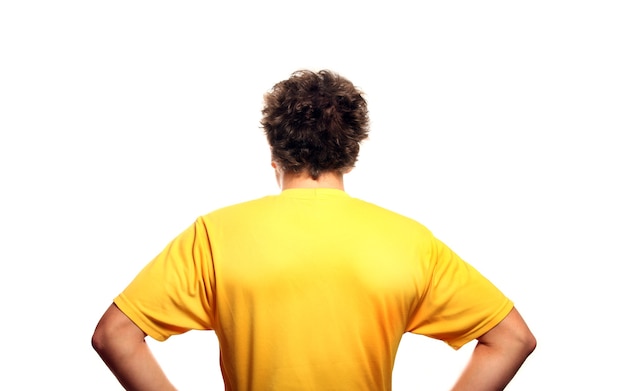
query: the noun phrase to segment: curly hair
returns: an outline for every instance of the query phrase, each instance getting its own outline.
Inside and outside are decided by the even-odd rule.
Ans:
[[[271,149],[272,158],[283,170],[295,173],[300,173],[306,170],[313,179],[318,179],[321,173],[332,171],[343,173],[354,167],[357,160],[361,142],[368,137],[369,123],[367,104],[362,92],[347,79],[329,70],[314,71],[300,70],[293,73],[289,79],[277,83],[264,97],[264,104],[261,123]]]

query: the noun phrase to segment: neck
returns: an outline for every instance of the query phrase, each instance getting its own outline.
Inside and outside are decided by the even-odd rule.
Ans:
[[[343,175],[335,172],[327,172],[322,174],[316,179],[314,179],[306,173],[293,174],[289,173],[282,173],[281,177],[277,179],[282,190],[297,188],[329,188],[341,190],[344,190]]]

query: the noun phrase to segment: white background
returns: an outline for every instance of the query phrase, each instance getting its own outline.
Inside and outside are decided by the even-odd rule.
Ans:
[[[259,120],[263,92],[298,68],[333,69],[365,90],[370,107],[372,129],[355,170],[345,178],[348,193],[418,219],[511,297],[537,336],[538,346],[508,390],[626,390],[624,378],[624,293],[622,273],[625,237],[626,23],[621,1],[496,1],[384,2],[324,1],[201,2],[197,1],[3,1],[0,6],[0,269],[2,390],[116,390],[119,384],[90,347],[90,336],[102,312],[140,269],[196,217],[221,206],[277,192]],[[472,349],[470,345],[456,352],[442,343],[407,334],[397,355],[394,390],[446,390],[454,381]],[[163,343],[150,342],[169,376],[181,390],[222,389],[215,336],[210,332],[192,332]]]

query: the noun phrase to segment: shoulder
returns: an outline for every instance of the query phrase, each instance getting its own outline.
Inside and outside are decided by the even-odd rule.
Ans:
[[[430,233],[430,230],[417,220],[412,217],[402,214],[390,208],[357,198],[352,198],[357,206],[363,213],[367,213],[367,217],[378,219],[382,222],[397,225],[402,228],[410,228]]]
[[[315,204],[314,208],[307,198],[298,199],[305,202],[292,202],[295,198],[278,195],[268,195],[262,197],[233,204],[216,209],[199,217],[201,221],[207,224],[229,225],[234,224],[241,226],[246,226],[254,223],[291,219],[297,215],[301,217],[332,220],[333,224],[346,225],[374,233],[384,231],[388,234],[403,236],[415,236],[428,237],[432,235],[429,229],[415,219],[397,212],[392,209],[355,197],[349,196],[333,198],[325,198],[323,203]]]
[[[220,207],[204,214],[198,217],[198,220],[203,221],[218,221],[226,219],[232,219],[241,216],[253,217],[257,213],[261,213],[268,210],[275,201],[278,196],[274,195],[270,195],[244,201]]]

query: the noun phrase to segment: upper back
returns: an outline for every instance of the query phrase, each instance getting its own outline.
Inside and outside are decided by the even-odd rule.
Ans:
[[[325,389],[340,376],[360,384],[346,384],[346,389],[366,389],[375,384],[376,389],[385,389],[390,380],[394,357],[401,336],[405,331],[409,314],[414,306],[429,255],[430,232],[415,221],[372,204],[350,197],[343,191],[331,189],[289,189],[276,196],[271,196],[221,209],[204,217],[210,241],[215,280],[217,332],[223,345],[233,348],[222,352],[224,364],[228,371],[240,372],[242,359],[255,363],[255,379],[250,379],[249,369],[245,381],[267,383],[268,379],[258,379],[270,372],[276,381],[299,379],[297,384],[311,384],[314,389]],[[424,251],[423,262],[419,262],[420,251]],[[363,368],[370,368],[364,377]],[[280,376],[283,370],[289,376]]]

